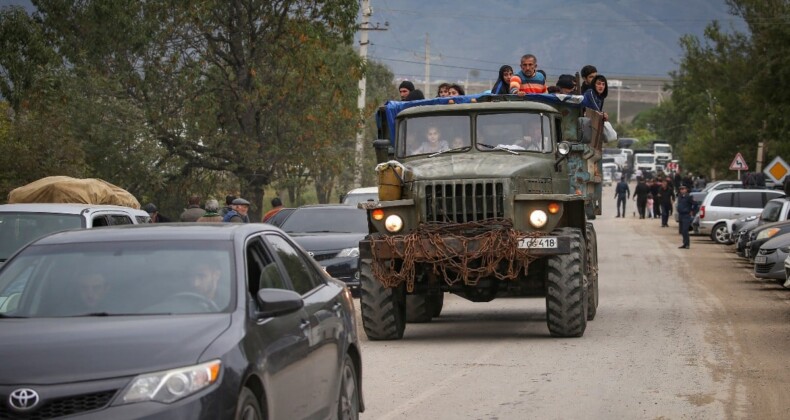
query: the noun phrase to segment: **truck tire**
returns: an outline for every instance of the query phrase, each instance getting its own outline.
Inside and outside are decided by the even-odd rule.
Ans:
[[[557,337],[581,337],[586,329],[588,306],[587,289],[585,285],[586,248],[584,238],[579,228],[563,228],[557,232],[563,236],[570,237],[570,250],[569,254],[554,255],[547,258],[546,277],[546,295],[547,323],[551,335]]]
[[[406,295],[406,323],[426,323],[431,321],[433,311],[432,310],[430,297],[426,295]]]
[[[587,237],[586,245],[587,255],[587,265],[588,297],[587,320],[592,321],[596,316],[599,299],[598,284],[597,236],[593,224],[588,222],[586,225]]]
[[[361,284],[360,302],[363,327],[367,337],[371,340],[397,340],[402,338],[405,330],[405,315],[406,309],[405,290],[403,285],[396,288],[388,288],[384,286],[373,276],[370,263],[360,259],[360,280]]]

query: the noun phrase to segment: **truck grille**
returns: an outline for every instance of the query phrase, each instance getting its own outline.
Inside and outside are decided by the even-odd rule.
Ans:
[[[431,182],[424,184],[425,196],[424,218],[427,222],[455,222],[459,223],[496,218],[501,218],[505,217],[504,201],[504,183],[500,180],[461,180],[457,181],[451,181]]]

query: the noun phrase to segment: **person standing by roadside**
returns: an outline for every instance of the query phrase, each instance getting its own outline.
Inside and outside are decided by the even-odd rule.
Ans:
[[[237,198],[232,201],[232,206],[233,210],[227,213],[223,218],[223,222],[236,223],[249,223],[249,219],[248,214],[250,203],[246,200],[242,198]]]
[[[661,227],[668,227],[668,219],[672,211],[672,209],[675,199],[674,189],[667,177],[666,179],[662,180],[659,195],[660,193],[661,220],[662,222]]]
[[[152,203],[147,203],[143,208],[149,215],[151,219],[151,223],[168,223],[172,221],[170,219],[162,215],[158,212],[158,208]]]
[[[679,221],[679,232],[682,236],[682,245],[678,248],[683,249],[689,249],[690,247],[689,231],[691,226],[691,222],[692,218],[696,212],[696,204],[688,193],[688,189],[686,185],[680,185],[680,193],[677,199],[677,209]]]
[[[206,223],[218,223],[223,221],[223,217],[219,213],[219,205],[218,201],[214,199],[211,199],[206,202],[205,207],[205,211],[204,215],[197,219],[197,222]]]
[[[224,216],[232,210],[232,203],[236,198],[236,196],[232,195],[227,195],[225,198],[225,207],[222,208],[219,213],[224,219]]]
[[[276,214],[283,209],[283,204],[279,197],[274,197],[271,201],[272,209],[265,213],[262,219],[262,222],[265,223],[272,217]]]
[[[179,220],[182,222],[194,222],[198,219],[203,216],[205,212],[200,206],[200,197],[195,195],[189,197],[188,202],[188,207],[181,214]]]
[[[626,203],[627,199],[630,199],[631,192],[627,182],[625,181],[625,177],[622,176],[615,189],[615,197],[617,200],[617,218],[621,217],[626,218]]]
[[[649,188],[646,184],[643,177],[639,177],[637,186],[635,188],[634,194],[633,196],[637,204],[637,208],[639,215],[640,220],[645,218],[645,214],[647,199],[647,195],[650,193]]]

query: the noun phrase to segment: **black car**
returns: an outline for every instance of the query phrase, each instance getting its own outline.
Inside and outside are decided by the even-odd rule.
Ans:
[[[288,218],[295,209],[296,208],[283,208],[273,215],[270,219],[265,222],[278,227],[282,226],[283,222]]]
[[[331,278],[282,231],[266,224],[178,224],[123,227],[62,232],[38,239],[12,258],[0,269],[0,418],[51,418],[64,416],[97,419],[157,418],[226,419],[356,418],[364,408],[361,391],[361,358],[354,317],[353,300],[344,284]]]
[[[368,227],[366,210],[346,205],[334,204],[330,205],[313,205],[298,207],[280,226],[297,242],[332,276],[345,282],[357,292],[360,283],[358,270],[359,248],[359,241],[368,234]]]

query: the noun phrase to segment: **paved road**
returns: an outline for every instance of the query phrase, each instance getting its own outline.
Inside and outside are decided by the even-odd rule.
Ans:
[[[541,299],[498,299],[488,303],[472,303],[454,296],[446,297],[442,316],[430,324],[408,324],[403,340],[386,342],[367,341],[362,330],[364,390],[368,410],[361,416],[366,419],[461,419],[686,418],[693,419],[790,418],[790,368],[790,305],[790,294],[778,285],[753,279],[748,266],[741,263],[728,248],[701,237],[692,238],[691,250],[676,249],[681,244],[675,222],[662,229],[658,220],[614,219],[613,189],[605,188],[604,216],[594,221],[599,236],[600,304],[597,316],[581,339],[551,339],[545,323],[545,302]]]

